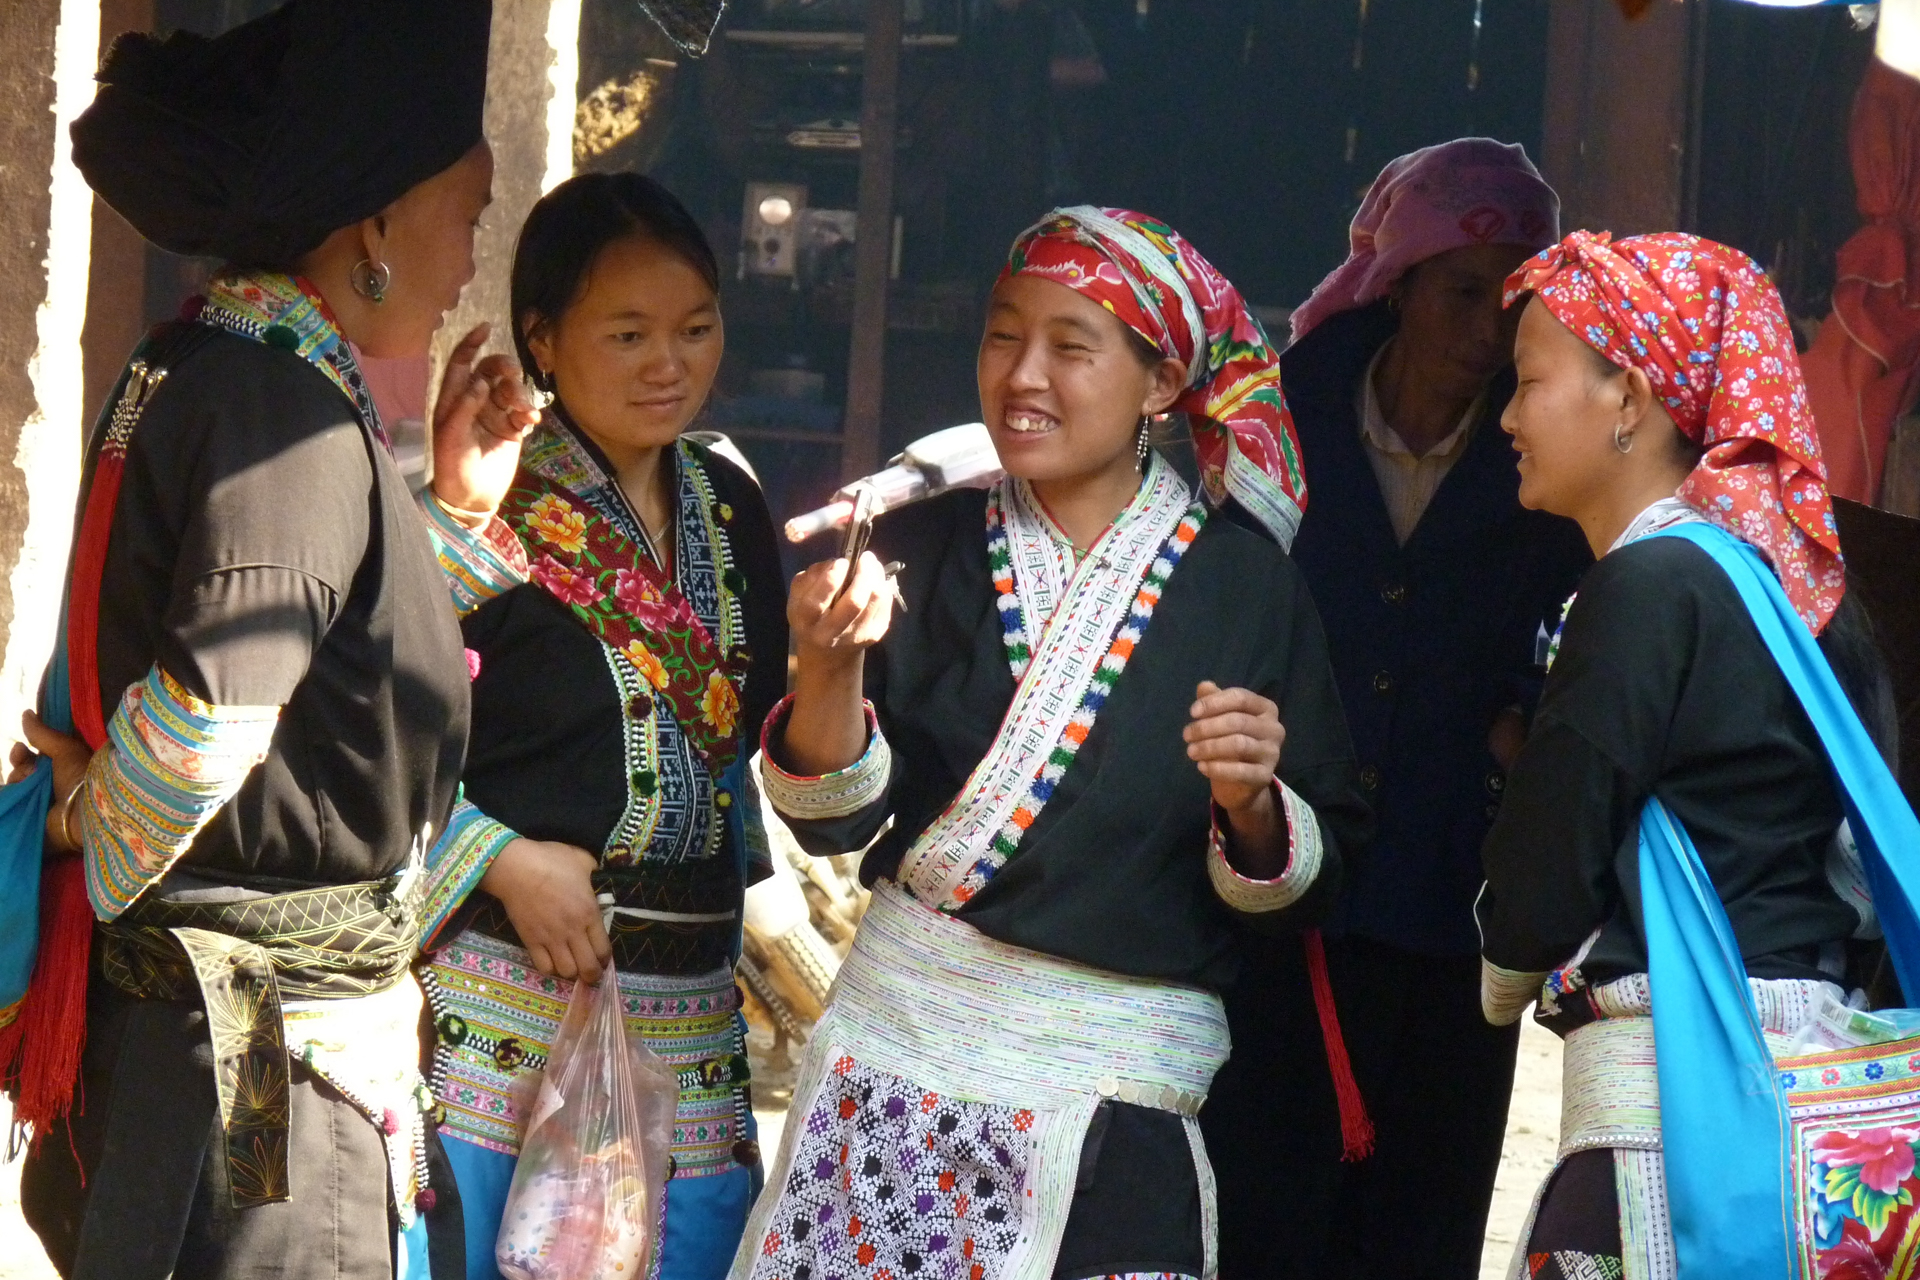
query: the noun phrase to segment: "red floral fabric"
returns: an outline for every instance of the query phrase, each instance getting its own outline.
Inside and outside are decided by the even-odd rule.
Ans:
[[[1837,251],[1831,315],[1801,360],[1828,468],[1829,487],[1835,494],[1869,504],[1878,502],[1893,425],[1920,397],[1920,82],[1876,60],[1869,63],[1853,107],[1849,138],[1857,204],[1864,225]]]
[[[1827,623],[1845,592],[1840,547],[1811,410],[1782,300],[1757,264],[1740,251],[1692,235],[1660,232],[1612,243],[1609,234],[1576,231],[1526,264],[1507,281],[1507,305],[1530,293],[1539,299],[1566,327],[1619,366],[1643,370],[1679,428],[1707,451],[1676,495],[1710,520],[1752,545],[1768,559],[1798,613],[1816,635]]]
[[[1298,441],[1282,389],[1278,354],[1234,287],[1170,226],[1133,211],[1078,206],[1056,210],[1016,239],[1001,278],[1028,273],[1062,284],[1101,304],[1166,355],[1188,366],[1190,387],[1173,408],[1189,416],[1203,485],[1213,503],[1233,496],[1288,548],[1306,504],[1307,490]]]

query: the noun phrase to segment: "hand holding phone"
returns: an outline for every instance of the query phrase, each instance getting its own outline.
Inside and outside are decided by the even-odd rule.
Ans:
[[[870,487],[859,484],[851,495],[853,506],[844,534],[840,556],[848,565],[845,577],[829,603],[829,609],[842,599],[852,583],[858,563],[871,541],[875,503],[874,493]]]

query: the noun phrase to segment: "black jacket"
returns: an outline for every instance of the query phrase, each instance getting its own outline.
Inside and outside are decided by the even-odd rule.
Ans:
[[[1384,303],[1329,318],[1282,356],[1284,383],[1303,451],[1311,498],[1293,552],[1318,606],[1355,749],[1378,825],[1371,855],[1352,867],[1330,930],[1348,931],[1427,954],[1471,954],[1479,946],[1471,909],[1482,880],[1480,848],[1499,805],[1506,779],[1487,750],[1488,729],[1502,707],[1531,705],[1539,689],[1536,644],[1543,624],[1549,633],[1592,555],[1573,522],[1520,507],[1515,457],[1498,420],[1514,389],[1511,372],[1497,377],[1469,441],[1405,545],[1398,545],[1361,434],[1354,401],[1369,362],[1394,332],[1396,322]]]

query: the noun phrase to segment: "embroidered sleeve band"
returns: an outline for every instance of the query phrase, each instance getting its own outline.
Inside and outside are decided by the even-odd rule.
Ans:
[[[517,835],[509,828],[484,814],[462,795],[455,805],[446,827],[428,855],[421,918],[422,950],[431,950],[440,940],[438,934],[479,883],[495,859]]]
[[[1539,996],[1548,974],[1544,972],[1519,972],[1503,968],[1482,957],[1481,974],[1481,1000],[1483,1015],[1488,1023],[1495,1026],[1511,1025],[1519,1020]]]
[[[481,530],[468,529],[440,507],[424,492],[419,502],[458,613],[463,617],[490,599],[529,580],[529,566],[524,547],[503,520],[496,516]]]
[[[1214,805],[1208,862],[1209,875],[1217,896],[1230,908],[1247,913],[1261,913],[1285,909],[1300,899],[1314,883],[1323,864],[1324,843],[1317,815],[1305,800],[1276,779],[1274,783],[1288,830],[1289,862],[1280,876],[1266,881],[1248,878],[1233,868],[1228,859],[1224,813]]]
[[[189,847],[197,834],[240,788],[255,765],[265,758],[278,720],[280,707],[223,707],[200,701],[156,665],[144,681],[128,690],[108,727],[108,747],[93,759],[82,798],[81,823],[89,895],[96,914],[103,920],[115,919]]]
[[[762,734],[761,780],[767,797],[783,817],[800,820],[827,820],[852,816],[885,797],[892,772],[892,750],[881,732],[871,703],[864,703],[869,735],[868,746],[860,759],[848,767],[820,777],[793,775],[779,768],[766,744],[778,737],[794,702],[790,694],[771,713]]]

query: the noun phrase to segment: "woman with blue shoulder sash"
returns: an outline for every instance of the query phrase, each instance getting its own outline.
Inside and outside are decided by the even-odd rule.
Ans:
[[[1484,850],[1483,1005],[1490,1022],[1511,1023],[1537,1002],[1536,1017],[1567,1041],[1560,1161],[1542,1191],[1513,1263],[1517,1277],[1753,1274],[1761,1236],[1726,1229],[1792,1180],[1774,1064],[1827,999],[1870,984],[1881,926],[1861,849],[1913,824],[1883,759],[1895,753],[1891,695],[1861,607],[1849,597],[1816,437],[1784,307],[1762,270],[1741,252],[1686,234],[1610,237],[1576,231],[1509,279],[1507,305],[1525,305],[1516,345],[1517,393],[1502,422],[1520,456],[1521,502],[1577,520],[1598,559],[1565,612],[1538,713]],[[1807,1261],[1827,1276],[1839,1248],[1892,1261],[1910,1230],[1911,1193],[1889,1186],[1893,1213],[1840,1189],[1894,1178],[1899,1154],[1854,1145],[1818,1166],[1807,1206],[1773,1205],[1783,1276],[1792,1217],[1819,1221]],[[1694,912],[1726,961],[1707,983],[1676,957],[1676,902]],[[1747,1039],[1760,1087],[1743,1091],[1721,1074],[1710,1041]],[[1721,1143],[1704,1155],[1694,1136],[1717,1124]]]

